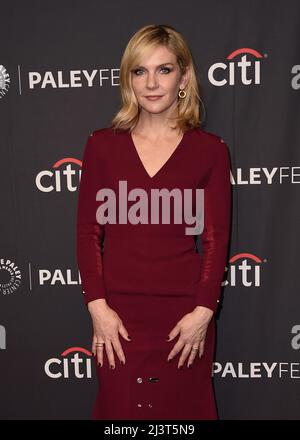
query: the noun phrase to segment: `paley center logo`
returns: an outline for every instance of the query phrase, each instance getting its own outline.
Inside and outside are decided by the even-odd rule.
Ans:
[[[260,73],[261,61],[263,57],[257,50],[249,48],[240,48],[229,54],[226,58],[229,62],[226,63],[222,62],[218,62],[211,65],[208,71],[208,78],[211,84],[219,87],[227,85],[234,86],[237,82],[241,82],[244,85],[256,85],[261,83]]]
[[[239,253],[230,258],[229,262],[230,264],[229,268],[225,268],[229,273],[229,280],[223,281],[222,286],[230,285],[231,287],[235,287],[239,285],[246,287],[259,287],[261,284],[261,272],[262,264],[266,262],[266,260],[263,260],[255,255],[250,253]]]
[[[82,161],[78,159],[71,157],[67,157],[59,160],[52,165],[52,169],[44,170],[40,171],[37,175],[35,181],[37,188],[41,191],[46,193],[54,191],[57,192],[68,191],[73,192],[77,190],[81,176]]]
[[[15,262],[7,258],[0,258],[0,292],[4,295],[8,295],[16,292],[21,285],[22,277],[21,271]]]
[[[10,84],[10,77],[6,69],[3,65],[0,65],[0,99],[4,97],[4,96],[7,92]]]
[[[52,379],[58,379],[65,378],[63,379],[74,378],[80,379],[87,378],[92,378],[92,365],[91,367],[92,353],[88,350],[81,347],[70,347],[61,353],[59,357],[50,358],[45,362],[44,369],[46,375]]]

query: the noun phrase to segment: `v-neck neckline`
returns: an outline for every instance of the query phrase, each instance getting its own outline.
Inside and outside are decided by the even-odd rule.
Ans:
[[[130,131],[128,131],[129,140],[133,151],[134,152],[137,159],[143,172],[146,176],[148,179],[153,180],[166,169],[168,164],[175,158],[182,146],[185,140],[190,129],[183,133],[183,135],[181,139],[169,157],[158,170],[154,175],[150,176],[150,175],[146,169],[138,153],[137,149],[133,140],[132,135]]]

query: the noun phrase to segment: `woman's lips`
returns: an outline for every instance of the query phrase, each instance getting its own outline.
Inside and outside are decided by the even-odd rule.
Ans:
[[[153,101],[160,99],[162,96],[156,95],[154,96],[146,96],[147,99]]]

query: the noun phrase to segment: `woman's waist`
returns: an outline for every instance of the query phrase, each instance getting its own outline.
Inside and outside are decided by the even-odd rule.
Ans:
[[[148,239],[153,238],[161,239],[162,238],[178,239],[190,241],[195,239],[195,234],[192,234],[190,230],[185,227],[185,225],[179,224],[138,224],[109,224],[105,225],[105,236],[112,238],[142,238]]]

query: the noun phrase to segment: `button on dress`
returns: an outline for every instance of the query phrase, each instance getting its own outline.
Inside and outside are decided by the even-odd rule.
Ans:
[[[177,368],[181,352],[167,363],[168,355],[180,336],[168,342],[166,338],[179,320],[198,305],[217,311],[227,259],[231,212],[231,193],[229,148],[220,137],[199,128],[188,129],[169,158],[154,176],[150,176],[143,165],[130,132],[122,130],[115,131],[112,127],[105,127],[94,131],[88,138],[84,149],[77,212],[77,258],[85,303],[104,297],[109,306],[117,312],[132,339],[127,342],[119,333],[119,337],[126,359],[125,365],[121,365],[114,351],[116,369],[111,369],[104,348],[104,365],[96,368],[99,387],[92,415],[93,419],[116,420],[153,419],[184,420],[217,419],[217,412],[212,379],[212,371],[215,341],[215,320],[214,315],[208,326],[203,357],[196,356],[191,368],[187,367],[187,358],[181,370]],[[163,190],[171,195],[174,189],[185,195],[184,190],[189,189],[191,211],[196,215],[196,189],[204,189],[204,228],[200,234],[186,234],[186,228],[194,225],[187,224],[182,213],[180,222],[175,215],[177,209],[170,196],[170,222],[163,222],[162,206],[151,203],[154,190]],[[115,204],[111,203],[114,221],[103,223],[96,214],[108,198],[96,198],[97,191],[107,188],[115,194]],[[120,206],[126,206],[128,217],[122,215]],[[199,235],[201,252],[196,245],[197,235]],[[154,210],[157,215],[154,223],[152,215]],[[144,219],[139,223],[136,218]]]

